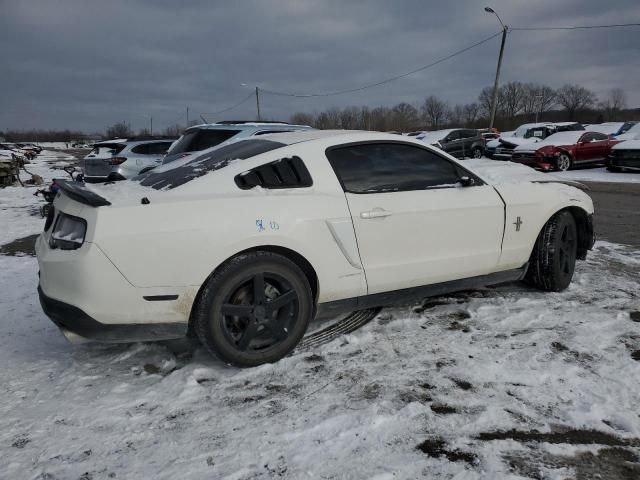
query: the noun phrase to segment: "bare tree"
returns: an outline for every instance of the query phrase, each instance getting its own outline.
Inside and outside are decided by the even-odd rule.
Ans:
[[[420,122],[418,111],[414,106],[407,103],[401,103],[392,108],[392,120],[393,130],[405,132],[415,130],[418,126]]]
[[[454,126],[462,126],[465,122],[465,106],[461,104],[457,104],[449,109],[447,119],[448,123]]]
[[[421,109],[422,117],[423,121],[432,129],[438,129],[439,127],[445,120],[448,112],[448,107],[447,103],[432,95],[425,99]]]
[[[340,124],[341,128],[349,130],[357,129],[359,128],[360,112],[358,107],[353,106],[347,107],[340,112]]]
[[[511,81],[500,87],[500,95],[503,101],[502,105],[503,109],[504,115],[509,122],[513,120],[515,116],[523,110],[526,89],[523,83],[516,81]]]
[[[290,123],[298,125],[315,125],[315,116],[312,114],[301,112],[293,114],[290,118]]]
[[[132,131],[127,123],[123,121],[123,122],[116,123],[114,124],[106,130],[106,137],[111,138],[124,138],[132,136],[133,132]]]
[[[549,111],[556,103],[556,93],[554,89],[549,86],[531,83],[526,83],[524,87],[523,113],[529,117],[532,120],[537,117],[540,122],[542,113]]]
[[[569,116],[569,120],[575,120],[576,114],[579,111],[593,106],[597,99],[595,93],[577,84],[571,85],[566,83],[564,86],[557,90],[557,103],[565,109]]]
[[[493,91],[493,87],[488,86],[482,89],[478,97],[478,101],[480,109],[480,112],[484,117],[489,118],[492,108]],[[496,117],[501,117],[504,105],[503,90],[499,88],[498,91],[497,96]]]
[[[480,105],[474,102],[473,103],[465,104],[463,109],[464,115],[464,122],[466,126],[473,126],[478,119],[480,112]]]
[[[599,107],[603,110],[605,117],[609,120],[616,120],[621,110],[625,108],[627,103],[626,98],[626,94],[624,90],[620,88],[615,88],[610,90],[607,97],[604,101],[600,103]]]
[[[175,124],[166,128],[163,132],[164,137],[165,136],[172,137],[179,137],[182,133],[184,128],[179,125],[180,124]]]

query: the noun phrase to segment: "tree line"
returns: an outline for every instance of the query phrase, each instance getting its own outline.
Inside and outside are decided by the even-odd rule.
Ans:
[[[398,131],[433,130],[452,127],[484,128],[488,126],[491,109],[493,87],[487,86],[481,90],[475,102],[452,104],[434,95],[429,95],[420,104],[400,103],[394,106],[349,106],[342,108],[335,107],[316,113],[297,112],[288,119],[291,123],[308,125],[321,129],[349,129],[383,131]],[[557,89],[546,85],[528,82],[511,81],[498,88],[495,126],[501,130],[510,130],[525,122],[542,121],[580,121],[586,123],[596,123],[637,119],[640,115],[640,109],[627,110],[627,95],[620,87],[611,90],[600,100],[594,92],[578,84],[567,84]],[[151,135],[148,129],[134,131],[127,122],[118,122],[107,128],[104,133],[88,135],[80,131],[68,130],[10,130],[0,133],[7,141],[18,142],[36,141],[45,142],[81,142],[88,137],[87,142],[91,142],[98,138],[108,139]],[[153,134],[177,138],[184,130],[184,126],[175,124]],[[189,126],[200,122],[193,120]]]
[[[482,89],[475,102],[452,104],[434,95],[427,96],[421,104],[400,103],[391,107],[382,106],[373,108],[366,106],[333,107],[318,113],[297,112],[289,118],[291,123],[310,125],[322,129],[353,129],[389,131],[435,130],[450,127],[462,127],[479,128],[488,126],[492,105],[493,87],[489,86]],[[600,123],[606,121],[620,121],[630,119],[639,112],[625,110],[627,105],[626,94],[621,88],[614,88],[601,100],[593,91],[576,84],[567,84],[557,89],[542,84],[511,81],[498,88],[495,126],[502,130],[509,130],[524,122],[543,121],[581,121],[587,123]]]

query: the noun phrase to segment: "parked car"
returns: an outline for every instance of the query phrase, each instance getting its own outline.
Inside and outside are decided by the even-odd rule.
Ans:
[[[485,142],[481,134],[476,129],[460,129],[451,129],[423,132],[418,135],[413,136],[418,140],[438,148],[457,158],[462,159],[467,157],[476,158],[482,157],[485,147]]]
[[[640,132],[638,132],[631,138],[620,142],[613,146],[609,154],[607,162],[607,170],[614,172],[620,172],[627,171],[640,172]]]
[[[84,180],[89,183],[124,180],[136,176],[144,169],[161,164],[164,156],[175,139],[169,138],[156,138],[152,139],[120,139],[95,143],[90,153],[85,156],[81,164]]]
[[[552,170],[564,171],[578,165],[605,163],[611,149],[618,141],[613,139],[609,136],[598,132],[588,131],[566,131],[553,134],[542,141],[534,144],[517,146],[510,161],[528,165],[534,168],[547,171]]]
[[[502,134],[499,139],[488,142],[485,154],[488,158],[499,160],[510,160],[514,151],[518,146],[536,143],[541,141],[553,134],[564,131],[570,131],[585,130],[581,123],[573,122],[564,122],[552,123],[539,123],[523,124],[514,131],[512,135]]]
[[[29,143],[17,143],[16,145],[20,148],[24,150],[31,151],[37,155],[37,154],[41,153],[42,149],[40,146]]]
[[[243,367],[279,360],[296,346],[313,318],[421,299],[428,296],[522,279],[544,291],[561,291],[570,284],[576,259],[584,259],[593,242],[592,200],[572,182],[555,179],[512,163],[483,160],[459,161],[441,150],[409,137],[373,132],[311,130],[255,137],[228,144],[175,167],[163,165],[140,180],[107,185],[87,185],[76,182],[60,182],[61,192],[36,244],[39,267],[39,294],[44,311],[69,337],[111,342],[127,342],[181,337],[191,328],[209,350],[226,362]]]
[[[231,142],[250,137],[274,133],[280,133],[301,130],[308,130],[312,128],[304,125],[294,125],[282,122],[228,121],[223,121],[217,123],[194,126],[186,130],[183,134],[167,153],[163,160],[163,164],[169,163],[181,158],[187,157],[197,152],[201,152],[208,149],[225,145]]]
[[[609,123],[593,124],[589,125],[589,131],[597,132],[605,134],[611,136],[616,136],[625,132],[621,132],[625,124],[624,122],[607,122]]]

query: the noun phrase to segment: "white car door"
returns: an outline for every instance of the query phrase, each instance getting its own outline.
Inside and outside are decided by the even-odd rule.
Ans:
[[[467,172],[454,162],[427,149],[411,144],[384,142],[370,142],[334,147],[328,151],[327,155],[345,191],[367,280],[368,293],[372,294],[476,276],[494,272],[500,256],[504,225],[504,203],[495,190]],[[459,181],[462,176],[468,176],[474,184],[463,187]]]

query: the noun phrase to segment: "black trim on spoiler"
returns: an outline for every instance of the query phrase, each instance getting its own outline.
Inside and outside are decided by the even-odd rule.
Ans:
[[[85,188],[82,183],[73,181],[56,180],[56,183],[65,194],[72,199],[81,203],[94,207],[107,206],[112,205],[109,201],[97,194]]]

